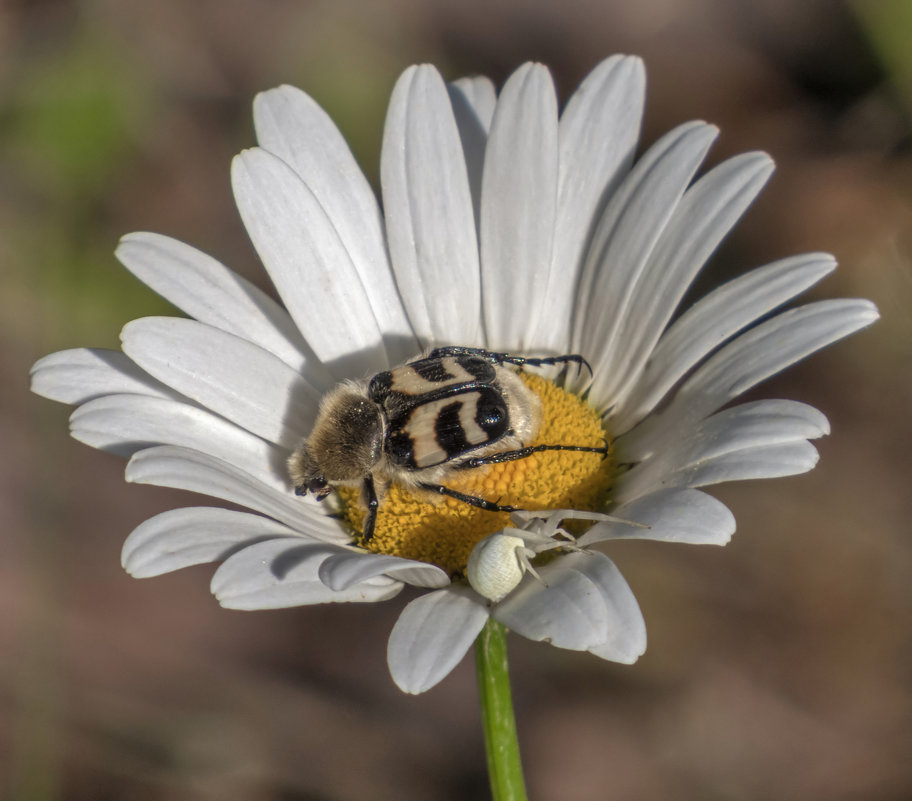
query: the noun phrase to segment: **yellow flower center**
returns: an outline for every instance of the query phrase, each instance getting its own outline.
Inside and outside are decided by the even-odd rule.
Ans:
[[[435,564],[452,575],[463,574],[471,550],[481,539],[509,525],[509,513],[488,511],[450,497],[445,497],[393,483],[381,499],[373,538],[363,546],[372,551]],[[610,451],[608,456],[598,452],[564,451],[543,451],[522,459],[455,472],[444,479],[443,484],[449,488],[499,504],[530,510],[567,509],[601,511],[606,503],[614,469]],[[610,444],[597,412],[579,397],[538,376],[521,372],[521,379],[540,397],[542,404],[542,423],[534,444],[600,447]],[[359,537],[366,509],[358,501],[359,490],[339,487],[339,494],[344,503],[343,517]]]

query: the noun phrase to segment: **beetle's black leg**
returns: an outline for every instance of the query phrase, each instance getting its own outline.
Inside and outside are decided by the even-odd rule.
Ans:
[[[379,504],[375,489],[373,475],[369,474],[365,477],[363,485],[364,501],[368,510],[364,520],[363,528],[362,541],[365,543],[370,541],[373,535],[375,527],[378,508]]]
[[[531,446],[504,452],[491,454],[487,456],[473,457],[459,463],[458,469],[470,469],[490,464],[494,464],[523,459],[528,457],[535,453],[546,451],[570,451],[600,453],[605,459],[611,449],[607,445],[599,447],[560,445],[543,445]]]
[[[499,512],[507,512],[522,511],[519,507],[498,504],[479,497],[466,494],[439,484],[422,483],[418,486],[428,491],[454,498],[465,503],[488,511]]]
[[[584,366],[591,375],[593,371],[591,367],[584,357],[578,354],[571,354],[549,357],[531,357],[513,356],[505,354],[496,354],[505,356],[502,361],[520,366],[549,366],[553,365],[573,363],[577,365],[579,372]]]
[[[507,363],[522,367],[527,365],[533,367],[572,363],[576,364],[580,370],[584,367],[592,374],[592,369],[588,362],[579,354],[571,354],[549,357],[528,357],[490,351],[484,349],[461,346],[447,346],[436,348],[429,353],[427,358],[441,358],[447,356],[473,355],[498,364]]]
[[[523,459],[528,457],[535,453],[546,451],[570,451],[600,453],[605,459],[611,449],[607,445],[600,447],[561,445],[547,445],[543,444],[484,456],[471,458],[456,465],[456,469],[468,469],[490,464],[494,464]],[[480,497],[466,494],[443,485],[422,482],[419,485],[422,489],[459,500],[470,505],[489,511],[498,512],[508,512],[523,511],[522,507],[516,507],[492,502]]]
[[[482,348],[478,348],[462,346],[444,346],[433,349],[426,357],[430,359],[450,356],[473,355],[495,363],[502,363],[510,358],[509,354],[493,352]]]

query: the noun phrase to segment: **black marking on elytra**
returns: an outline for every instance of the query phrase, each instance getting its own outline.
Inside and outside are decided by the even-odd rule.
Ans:
[[[483,358],[476,354],[464,354],[456,356],[456,362],[479,382],[486,383],[490,383],[494,381],[496,377],[496,373],[492,362]]]
[[[492,392],[480,392],[476,407],[475,421],[481,429],[489,434],[489,441],[498,438],[506,434],[509,423],[508,412],[506,405],[499,394]]]
[[[409,470],[415,470],[419,469],[414,460],[414,445],[411,437],[404,431],[400,428],[388,432],[384,445],[385,452],[390,460],[397,465]]]
[[[461,398],[440,409],[434,425],[436,441],[447,455],[448,460],[464,453],[473,447],[468,440],[460,419],[460,412],[464,403],[477,402],[477,399]]]
[[[442,359],[429,358],[414,362],[409,365],[422,379],[432,383],[441,383],[454,379],[453,375],[449,373]]]
[[[375,375],[369,383],[368,390],[368,397],[375,403],[382,404],[390,392],[392,384],[393,378],[391,371],[384,371]]]

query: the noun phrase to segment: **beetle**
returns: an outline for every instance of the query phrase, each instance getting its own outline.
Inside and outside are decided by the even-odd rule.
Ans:
[[[576,364],[579,370],[590,365],[578,354],[544,357],[529,357],[464,346],[437,347],[421,357],[373,376],[369,381],[345,381],[323,396],[312,432],[289,457],[287,465],[297,495],[312,494],[320,502],[337,486],[361,486],[366,512],[361,541],[368,542],[373,535],[380,501],[391,481],[441,495],[490,511],[511,512],[520,510],[446,487],[444,480],[460,471],[521,459],[543,451],[570,450],[608,454],[608,446],[595,447],[559,444],[527,445],[539,432],[542,414],[540,398],[521,380],[515,368]]]

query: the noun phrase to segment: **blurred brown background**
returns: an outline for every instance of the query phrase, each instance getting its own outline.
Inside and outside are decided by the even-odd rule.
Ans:
[[[480,72],[502,80],[527,58],[549,63],[564,98],[598,59],[621,50],[644,56],[650,79],[644,142],[688,118],[708,118],[724,132],[710,160],[752,148],[768,149],[780,165],[773,182],[715,259],[701,287],[792,252],[829,249],[843,265],[816,296],[865,295],[880,304],[882,323],[761,387],[761,396],[799,397],[828,413],[835,433],[820,443],[822,462],[809,476],[723,487],[717,492],[738,514],[739,533],[726,549],[621,542],[609,550],[641,600],[651,645],[636,667],[624,667],[513,638],[511,654],[524,760],[532,798],[576,800],[906,799],[912,796],[912,678],[909,497],[912,303],[910,108],[912,101],[912,5],[906,0],[869,3],[705,0],[625,2],[386,2],[10,0],[0,6],[0,735],[0,796],[31,801],[129,799],[225,800],[470,799],[488,796],[471,659],[434,691],[413,699],[394,688],[385,665],[385,641],[402,603],[250,613],[222,611],[208,593],[209,567],[137,582],[121,571],[118,551],[133,526],[158,511],[197,500],[185,494],[123,484],[123,463],[67,439],[66,408],[27,394],[29,364],[51,350],[82,345],[117,346],[119,328],[132,317],[171,312],[112,259],[117,237],[130,230],[155,230],[191,242],[264,285],[262,274],[233,207],[228,178],[230,156],[253,143],[250,104],[255,92],[286,81],[303,87],[329,109],[374,180],[387,95],[401,68],[431,60],[449,77]]]

